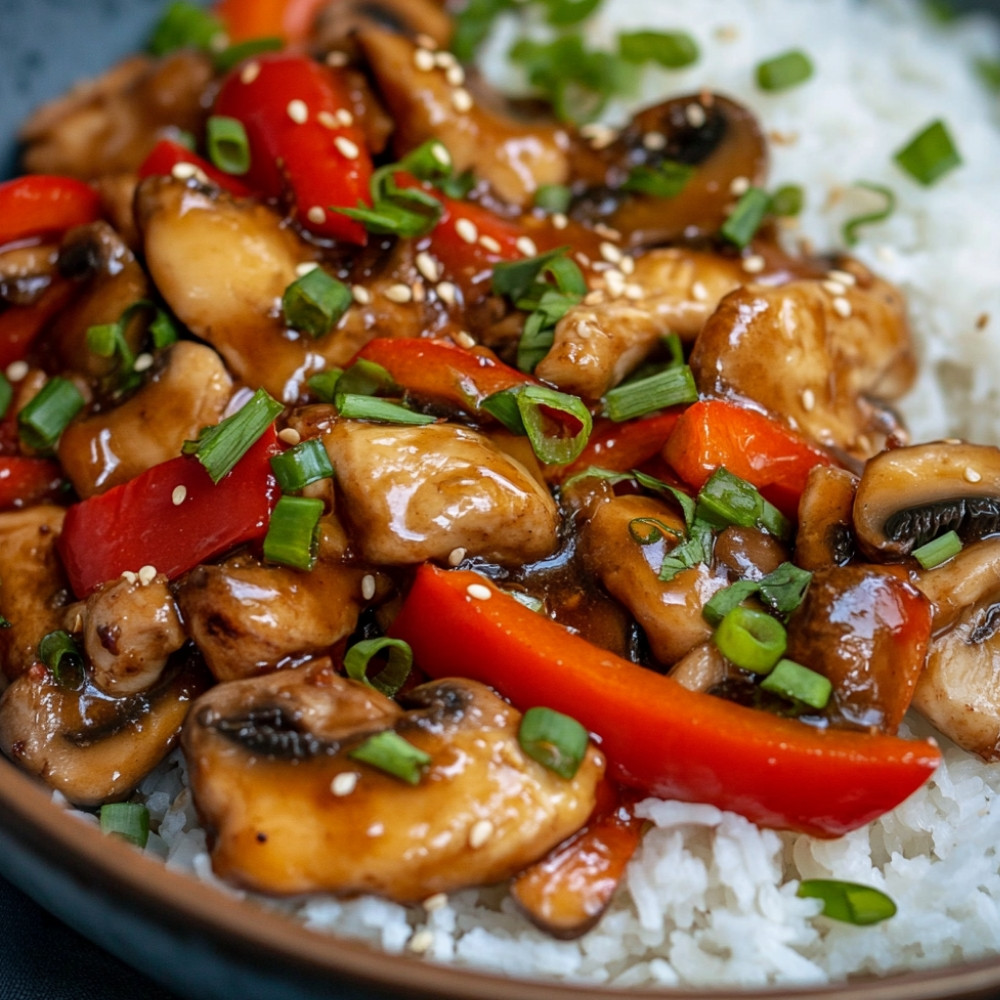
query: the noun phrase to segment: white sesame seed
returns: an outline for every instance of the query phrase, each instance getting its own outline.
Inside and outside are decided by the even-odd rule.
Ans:
[[[764,257],[758,254],[754,254],[745,258],[742,263],[742,269],[749,274],[759,274],[766,268],[766,262]]]
[[[372,599],[375,595],[376,591],[376,582],[375,577],[371,574],[367,574],[362,578],[361,585],[361,591],[363,599],[367,601]]]
[[[843,296],[847,291],[846,286],[841,282],[829,279],[822,283],[822,287],[828,292],[833,295]]]
[[[307,105],[302,99],[293,99],[288,104],[286,110],[290,119],[297,124],[303,124],[308,120],[309,114]]]
[[[326,64],[331,67],[337,68],[345,66],[349,63],[349,57],[347,53],[340,50],[332,50],[327,55],[325,59]]]
[[[593,123],[583,126],[580,130],[581,136],[587,140],[594,149],[599,149],[604,148],[611,144],[616,139],[617,134],[616,130],[606,125],[598,123]]]
[[[814,391],[810,388],[804,388],[801,394],[801,401],[803,408],[806,412],[810,412],[814,409],[816,400]]]
[[[706,302],[710,296],[705,285],[700,281],[695,281],[691,287],[691,296],[697,301],[702,302]]]
[[[621,232],[602,222],[597,222],[593,227],[595,232],[606,240],[618,242],[623,238]]]
[[[624,293],[626,298],[633,301],[637,301],[643,299],[645,296],[645,291],[642,286],[631,282],[626,288]]]
[[[413,300],[413,292],[409,285],[401,283],[396,283],[385,289],[384,294],[390,301],[398,303],[407,303]]]
[[[187,488],[182,484],[180,484],[174,488],[171,495],[171,501],[174,506],[178,506],[182,505],[187,496]]]
[[[424,49],[430,50],[432,55],[437,50],[438,46],[436,39],[426,33],[422,32],[414,36],[414,42],[419,46]]]
[[[463,547],[457,547],[449,553],[447,562],[453,567],[457,567],[464,559],[467,553],[467,549]]]
[[[605,301],[605,294],[603,290],[599,289],[594,289],[586,294],[582,300],[584,305],[596,305]],[[586,325],[582,325],[578,329],[577,333],[586,339],[590,336],[590,332]]]
[[[443,892],[439,892],[430,896],[423,901],[422,906],[425,911],[429,913],[440,910],[446,906],[448,902],[447,894]]]
[[[339,108],[335,114],[335,119],[338,124],[343,127],[351,127],[354,123],[354,116],[351,111],[345,108]]]
[[[474,103],[471,95],[468,90],[460,87],[453,90],[451,96],[451,103],[453,108],[457,113],[462,114],[468,113],[472,108]]]
[[[185,181],[196,177],[202,172],[196,164],[185,162],[180,162],[173,165],[171,169],[171,176],[178,180]]]
[[[137,573],[127,570],[122,572],[121,578],[131,585],[135,585],[138,580]]]
[[[603,259],[609,263],[616,264],[622,259],[622,251],[616,244],[604,240],[600,245],[600,252]]]
[[[645,148],[650,151],[658,151],[664,149],[667,143],[666,137],[662,132],[652,131],[644,134],[642,138],[642,143]]]
[[[551,218],[552,225],[555,229],[560,230],[565,229],[568,224],[568,217],[563,213],[554,213]]]
[[[852,309],[850,301],[843,297],[837,297],[833,299],[832,305],[835,312],[842,318],[849,318],[852,314]]]
[[[435,67],[434,54],[426,48],[417,48],[414,53],[413,60],[417,69],[423,72],[432,71]]]
[[[321,224],[325,222],[327,217],[326,210],[321,206],[316,205],[309,208],[306,217],[308,221],[314,224]]]
[[[420,274],[426,279],[431,282],[436,282],[440,276],[440,268],[438,262],[426,251],[422,251],[416,255],[415,261],[416,267]]]
[[[492,595],[491,589],[482,584],[474,583],[467,586],[467,595],[471,598],[478,600],[489,600]]]
[[[260,63],[256,61],[251,61],[246,64],[240,72],[239,77],[241,82],[246,85],[252,84],[256,80],[260,73],[261,69]]]
[[[729,188],[729,193],[735,197],[738,197],[745,193],[751,186],[749,178],[741,175],[734,178],[731,182]]]
[[[298,264],[295,269],[296,273],[299,277],[303,277],[320,267],[318,263],[314,261],[306,261]]]
[[[455,342],[460,346],[467,349],[470,349],[476,346],[477,342],[471,334],[463,330],[454,335]]]
[[[340,127],[337,117],[330,111],[324,110],[317,114],[317,121],[324,127],[331,130],[334,130]]]
[[[356,284],[351,287],[352,298],[357,303],[361,305],[366,305],[371,303],[372,297],[368,289],[361,285]]]
[[[495,831],[492,822],[484,819],[476,822],[471,829],[468,840],[469,846],[475,849],[482,847],[490,840]]]
[[[694,128],[700,128],[706,124],[707,116],[704,108],[700,103],[693,102],[685,107],[685,116],[689,124]]]
[[[430,146],[430,152],[433,158],[440,164],[446,167],[451,166],[452,161],[450,154],[447,149],[443,144],[435,142]]]
[[[456,64],[448,67],[445,74],[446,82],[453,87],[459,88],[464,85],[466,78],[465,72],[462,67]]]
[[[535,242],[529,236],[523,235],[516,240],[516,249],[526,257],[533,257],[537,255],[538,251]]]
[[[458,65],[456,58],[452,53],[446,50],[439,50],[434,52],[434,58],[436,66],[447,69]]]
[[[852,273],[839,269],[832,269],[826,274],[830,280],[837,281],[849,287],[856,284],[856,278]]]
[[[472,244],[476,243],[479,237],[478,229],[472,221],[464,216],[455,221],[455,230],[460,239],[467,243]]]
[[[277,436],[283,442],[293,447],[297,445],[301,442],[301,435],[297,429],[290,427],[286,427],[281,430]]]
[[[607,271],[604,275],[605,286],[612,297],[617,298],[624,294],[627,282],[624,274],[619,270],[612,268]]]
[[[446,281],[442,281],[435,286],[435,290],[438,297],[447,305],[454,305],[457,300],[457,288],[453,283]]]
[[[499,253],[501,250],[501,244],[493,237],[488,235],[484,235],[479,238],[479,244],[485,249],[493,253]]]
[[[633,257],[624,255],[618,264],[619,269],[626,275],[633,275],[635,268],[635,261]]]
[[[137,574],[139,585],[146,586],[154,580],[159,573],[154,566],[147,564],[140,568]]]
[[[579,265],[585,269],[592,267],[592,261],[586,254],[581,251],[576,251],[573,256]]]
[[[429,928],[422,928],[414,933],[410,939],[407,946],[410,952],[420,955],[424,954],[430,949],[434,942],[434,934]]]
[[[979,483],[982,479],[982,474],[977,470],[971,467],[966,467],[963,474],[966,481],[970,483]]]
[[[153,355],[148,352],[143,352],[137,356],[133,364],[133,370],[137,372],[142,372],[147,370],[153,365],[154,361]]]
[[[331,783],[331,790],[333,794],[338,797],[344,797],[351,794],[357,786],[359,780],[359,776],[357,772],[345,771],[337,774],[333,779]]]
[[[359,146],[356,143],[344,136],[337,136],[334,140],[334,144],[338,151],[347,159],[354,160],[358,159],[360,152]]]

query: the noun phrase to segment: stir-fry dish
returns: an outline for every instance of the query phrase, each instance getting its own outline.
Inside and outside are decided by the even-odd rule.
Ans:
[[[218,877],[271,895],[372,893],[407,905],[465,888],[506,882],[527,918],[559,938],[581,935],[598,922],[645,831],[634,805],[648,796],[710,804],[772,828],[837,838],[898,806],[933,774],[939,746],[897,734],[911,707],[947,738],[989,762],[1000,754],[1000,692],[996,677],[1000,450],[953,439],[913,444],[894,407],[918,373],[904,300],[895,287],[848,254],[800,246],[786,232],[797,192],[769,184],[768,141],[753,114],[731,96],[705,90],[671,95],[615,128],[580,122],[569,84],[529,103],[493,92],[467,61],[479,21],[430,0],[169,6],[150,48],[39,110],[24,126],[24,175],[0,185],[0,616],[0,746],[10,761],[133,838],[145,820],[134,789],[179,744]],[[908,170],[945,172],[954,153],[942,126],[915,141]],[[802,65],[772,65],[775,88],[794,85]]]

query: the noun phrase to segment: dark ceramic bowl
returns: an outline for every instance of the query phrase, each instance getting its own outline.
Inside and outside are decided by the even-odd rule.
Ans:
[[[121,842],[103,837],[96,828],[69,819],[44,791],[0,757],[0,873],[51,912],[99,945],[189,1000],[229,1000],[234,997],[292,1000],[369,1000],[405,996],[463,1000],[635,1000],[637,995],[656,1000],[722,1000],[733,992],[659,990],[644,992],[578,987],[505,978],[430,964],[411,957],[387,955],[361,944],[311,932],[275,914],[238,901],[188,877],[170,871]],[[137,47],[162,8],[162,0],[0,0],[0,177],[15,172],[15,127],[39,102],[61,93],[77,78],[96,73]],[[741,992],[740,1000],[768,997],[784,1000],[930,1000],[1000,996],[1000,958],[969,965],[819,989]]]

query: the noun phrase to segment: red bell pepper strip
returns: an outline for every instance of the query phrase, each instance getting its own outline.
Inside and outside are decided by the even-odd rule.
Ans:
[[[218,169],[212,164],[180,143],[166,138],[157,142],[139,169],[138,174],[141,179],[151,176],[171,176],[175,167],[181,164],[188,164],[197,168],[212,182],[237,197],[249,197],[252,191],[237,178]]]
[[[67,486],[58,463],[47,459],[17,456],[0,456],[0,510],[9,510],[56,498]]]
[[[47,324],[72,297],[74,289],[68,281],[56,281],[42,296],[38,301],[30,305],[12,306],[0,313],[0,370],[4,370],[9,365],[26,357],[34,341]]]
[[[713,473],[721,466],[754,486],[789,518],[796,518],[798,505],[810,469],[817,465],[832,465],[833,461],[830,455],[795,432],[762,413],[722,399],[712,399],[695,402],[682,413],[664,448],[663,457],[683,481],[699,490]]]
[[[77,179],[55,175],[36,174],[22,177],[0,184],[0,246],[33,237],[57,233],[76,226],[96,221],[101,215],[100,197],[93,187]]]
[[[239,43],[259,38],[278,37],[291,44],[296,44],[305,41],[319,11],[327,4],[328,0],[220,0],[215,9],[216,15],[224,22],[229,43]]]
[[[58,545],[72,589],[82,599],[106,581],[149,564],[171,579],[235,546],[263,538],[280,491],[271,470],[270,457],[279,451],[273,425],[246,453],[227,476],[215,485],[199,461],[194,456],[181,456],[156,465],[128,482],[71,506],[67,512]],[[183,487],[183,500],[177,504],[178,487]]]
[[[306,56],[287,52],[263,53],[236,67],[222,82],[214,113],[238,119],[246,130],[252,160],[244,181],[268,197],[288,197],[294,215],[303,227],[315,235],[364,245],[367,236],[362,224],[330,209],[371,205],[369,185],[373,168],[363,132],[348,116],[351,105],[348,83],[341,69],[323,66]]]
[[[707,803],[737,812],[764,827],[788,828],[820,836],[838,836],[863,825],[901,803],[930,776],[940,761],[940,751],[931,743],[839,729],[823,730],[684,688],[674,680],[604,651],[504,594],[475,572],[441,570],[426,563],[420,568],[390,634],[411,644],[417,666],[434,678],[462,675],[491,685],[522,711],[540,704],[573,717],[594,734],[607,757],[610,777],[657,797]]]

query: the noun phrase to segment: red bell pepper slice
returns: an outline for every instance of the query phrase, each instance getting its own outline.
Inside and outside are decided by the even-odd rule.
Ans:
[[[720,466],[755,486],[763,496],[790,518],[796,518],[799,501],[810,469],[817,465],[834,465],[830,455],[795,432],[762,413],[722,399],[712,399],[695,402],[682,413],[664,448],[663,456],[680,478],[698,490]]]
[[[480,575],[466,571],[444,571],[427,564],[421,567],[390,633],[411,645],[417,665],[432,677],[463,676],[491,685],[521,710],[540,705],[571,715],[595,735],[608,759],[609,775],[622,783],[658,797],[708,803],[737,812],[764,827],[788,828],[820,836],[837,836],[862,826],[902,802],[933,773],[941,757],[934,744],[854,731],[816,728],[686,689],[671,679],[597,648],[498,590]],[[481,600],[479,588],[486,588],[491,597]]]
[[[220,0],[215,9],[216,15],[224,22],[229,43],[239,43],[259,38],[278,37],[289,43],[296,44],[305,41],[319,11],[327,4],[328,0]]]
[[[218,169],[212,164],[180,143],[169,139],[162,139],[156,143],[139,169],[138,174],[141,179],[151,176],[171,176],[175,167],[180,164],[189,164],[197,168],[212,182],[237,197],[249,197],[252,191],[237,178]]]
[[[95,189],[82,181],[64,176],[38,174],[21,177],[0,184],[0,246],[33,237],[57,233],[76,226],[96,221],[101,215],[100,197]]]
[[[65,281],[56,281],[42,296],[38,301],[30,305],[12,306],[0,313],[0,370],[4,370],[9,365],[26,357],[34,341],[48,323],[71,299],[74,291],[72,285]]]
[[[245,181],[268,197],[287,197],[298,223],[315,235],[363,245],[368,237],[362,224],[330,209],[371,205],[369,185],[373,168],[363,132],[346,114],[351,106],[348,83],[341,69],[324,66],[303,55],[286,52],[263,53],[236,67],[222,82],[214,113],[239,120],[247,132],[252,162]]]
[[[17,456],[0,456],[0,510],[9,510],[56,498],[67,487],[59,463],[46,459]]]
[[[69,507],[57,545],[74,593],[82,599],[106,581],[149,564],[171,579],[235,546],[264,538],[279,490],[270,465],[270,457],[279,450],[273,425],[245,454],[228,475],[215,485],[199,461],[194,456],[180,456],[152,467],[130,481]],[[179,504],[174,501],[183,486],[183,499]]]

